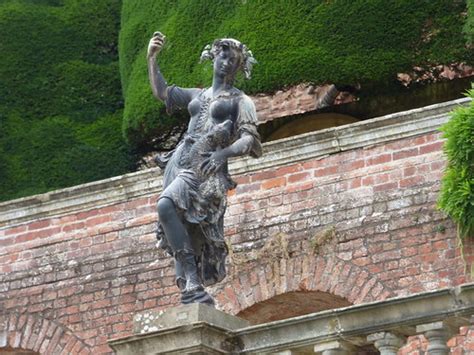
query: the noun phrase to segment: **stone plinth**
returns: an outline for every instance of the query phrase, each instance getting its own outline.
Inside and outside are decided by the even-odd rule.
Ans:
[[[109,344],[118,355],[155,354],[172,354],[176,353],[197,354],[224,354],[235,353],[240,350],[239,344],[233,340],[232,331],[249,326],[248,322],[242,319],[225,313],[203,304],[190,304],[171,308],[165,311],[150,311],[135,315],[134,323],[134,336],[110,341]]]

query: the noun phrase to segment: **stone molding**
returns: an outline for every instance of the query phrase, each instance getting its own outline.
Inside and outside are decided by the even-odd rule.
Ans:
[[[388,115],[352,124],[304,134],[298,136],[265,143],[263,157],[258,159],[248,157],[232,159],[230,163],[231,174],[243,174],[325,156],[348,150],[371,146],[435,131],[449,119],[449,112],[460,105],[467,105],[471,99],[465,98]],[[37,195],[0,203],[0,230],[5,227],[54,216],[61,216],[85,210],[89,210],[127,201],[131,199],[157,194],[161,191],[162,183],[161,171],[158,167],[150,169]]]
[[[397,334],[391,338],[398,340],[418,334],[417,326],[429,323],[433,324],[448,323],[459,331],[459,327],[469,325],[471,316],[474,312],[474,282],[453,288],[422,293],[365,304],[330,310],[239,329],[216,326],[215,322],[204,317],[193,319],[186,325],[160,323],[159,330],[110,341],[109,343],[119,355],[135,354],[138,349],[147,350],[142,352],[147,354],[158,353],[178,353],[192,344],[192,348],[196,350],[212,349],[214,353],[251,354],[277,353],[290,350],[296,353],[308,351],[322,351],[352,347],[364,347],[380,337],[373,338],[373,333],[386,332]],[[173,308],[164,312],[173,312]],[[398,341],[391,345],[400,345]],[[220,312],[213,309],[214,314]],[[209,330],[203,334],[203,329]],[[209,342],[215,346],[210,346]]]
[[[352,344],[359,345],[367,344],[367,335],[375,332],[386,331],[393,331],[406,336],[417,335],[416,325],[435,322],[450,319],[451,324],[455,323],[459,326],[469,324],[470,315],[474,314],[474,284],[470,283],[453,288],[417,294],[406,297],[402,297],[327,311],[312,314],[250,327],[239,330],[234,333],[244,345],[244,353],[257,353],[275,351],[312,345],[325,341],[341,339],[346,340],[350,339]]]

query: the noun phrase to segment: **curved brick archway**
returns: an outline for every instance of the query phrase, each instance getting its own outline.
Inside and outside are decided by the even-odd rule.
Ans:
[[[92,354],[90,347],[74,335],[70,330],[56,322],[33,315],[11,313],[0,315],[0,354],[3,350],[8,351],[22,351],[19,353],[32,354]]]
[[[313,291],[297,291],[286,293],[273,297],[268,300],[257,303],[245,309],[237,314],[238,317],[248,320],[252,324],[260,324],[304,315],[337,308],[346,307],[352,305],[347,300],[327,292]]]
[[[277,296],[297,292],[306,292],[335,295],[339,300],[346,300],[348,304],[337,302],[333,308],[337,308],[338,303],[342,306],[382,300],[395,295],[378,277],[373,275],[367,270],[351,262],[337,258],[333,255],[324,256],[311,254],[301,254],[295,257],[282,258],[271,263],[262,263],[258,265],[248,265],[245,269],[237,268],[232,273],[233,277],[221,287],[215,289],[213,293],[216,298],[218,304],[223,311],[233,314],[238,314],[256,304],[267,301]]]

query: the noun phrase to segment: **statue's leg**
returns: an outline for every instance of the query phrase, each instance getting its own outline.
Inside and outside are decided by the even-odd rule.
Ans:
[[[175,263],[176,279],[176,283],[180,291],[184,291],[186,287],[186,279],[184,271],[182,266],[180,262],[175,258]]]
[[[182,303],[194,303],[192,302],[207,303],[213,305],[214,303],[211,297],[205,292],[198,274],[195,256],[190,237],[178,215],[173,201],[170,198],[164,197],[158,200],[158,214],[165,234],[169,244],[173,250],[175,258],[178,286],[180,274],[183,273],[186,280],[186,285],[182,292]]]
[[[177,250],[186,249],[192,250],[191,240],[185,228],[178,215],[175,207],[173,202],[170,198],[164,197],[159,200],[157,206],[159,218],[166,237],[169,244],[175,253]]]

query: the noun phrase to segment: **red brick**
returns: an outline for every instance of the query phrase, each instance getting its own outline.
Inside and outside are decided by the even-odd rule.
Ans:
[[[398,183],[396,182],[389,182],[391,183],[387,183],[379,185],[374,186],[373,189],[374,192],[379,192],[391,190],[399,188],[398,187]]]
[[[28,225],[28,230],[33,230],[42,229],[47,227],[50,226],[51,222],[50,220],[43,220],[35,222],[34,222]]]
[[[77,214],[77,220],[84,220],[91,217],[95,216],[99,214],[99,210],[97,209],[93,209],[93,210],[81,212]]]
[[[285,175],[294,173],[299,172],[303,170],[303,167],[299,164],[295,165],[293,165],[281,167],[276,170],[276,176],[283,176]]]
[[[353,171],[365,167],[365,161],[363,160],[356,160],[351,162],[347,165],[348,171]],[[346,165],[343,166],[346,167]]]
[[[362,178],[360,177],[359,177],[352,179],[350,182],[349,188],[351,189],[355,189],[361,186],[362,184]]]
[[[372,176],[367,176],[363,178],[362,179],[362,185],[365,186],[372,186],[374,183],[374,177]]]
[[[392,155],[390,154],[383,154],[373,157],[367,158],[366,162],[367,166],[374,165],[382,164],[390,162],[392,159]]]
[[[27,230],[27,226],[26,225],[22,225],[20,226],[11,228],[6,230],[5,232],[5,236],[14,235],[19,234],[26,231]]]
[[[288,183],[293,183],[308,179],[310,178],[310,173],[308,172],[303,172],[294,174],[288,176]]]
[[[75,223],[69,224],[63,226],[62,229],[62,231],[66,232],[70,232],[75,230],[82,229],[86,226],[85,225],[83,222],[79,222]]]
[[[286,178],[284,177],[279,177],[264,181],[262,184],[262,189],[264,190],[271,189],[284,186],[286,185]]]
[[[17,235],[15,239],[15,243],[23,243],[31,241],[37,239],[43,238],[54,235],[60,233],[61,229],[61,227],[51,227],[53,228],[48,228],[34,231],[23,234]]]
[[[411,166],[406,168],[403,170],[403,175],[404,177],[411,176],[415,174],[417,169],[415,166]]]
[[[411,148],[413,149],[408,149],[396,152],[393,153],[393,160],[405,159],[406,158],[418,155],[419,153],[419,152],[418,148]]]
[[[248,175],[241,175],[237,176],[234,176],[233,179],[237,184],[245,184],[250,182],[250,176]]]
[[[444,142],[442,141],[437,141],[439,142],[434,142],[434,143],[422,146],[419,148],[420,154],[426,154],[428,153],[442,151],[443,146]]]
[[[252,182],[256,182],[273,178],[277,176],[275,171],[273,170],[268,170],[270,171],[265,171],[254,174],[251,176],[251,180]]]
[[[7,238],[4,237],[0,238],[0,247],[6,247],[14,244],[15,242],[15,237],[13,234],[11,237],[7,237]]]
[[[308,181],[303,183],[297,184],[293,184],[286,187],[285,192],[289,194],[295,192],[309,190],[313,188],[314,184],[314,182],[312,181]]]
[[[339,166],[328,166],[330,167],[326,167],[318,169],[317,168],[314,172],[314,176],[316,177],[319,177],[336,174],[339,170]]]
[[[320,160],[314,160],[306,162],[303,163],[302,166],[304,170],[308,169],[312,169],[322,167],[326,162],[322,159]]]
[[[148,198],[140,198],[138,199],[133,200],[126,202],[123,206],[123,208],[126,210],[133,210],[139,207],[150,204]]]
[[[111,221],[112,220],[111,215],[100,215],[102,216],[97,216],[86,220],[86,226],[88,227],[101,225]]]
[[[236,189],[236,194],[242,194],[255,192],[260,190],[261,186],[261,183],[251,183],[253,184],[238,185]]]
[[[424,182],[424,176],[420,175],[416,175],[418,176],[414,176],[404,179],[400,180],[399,183],[400,188],[415,186],[419,185]]]
[[[430,166],[431,170],[432,171],[436,171],[445,169],[446,163],[445,161],[434,161],[436,162],[432,162]]]

